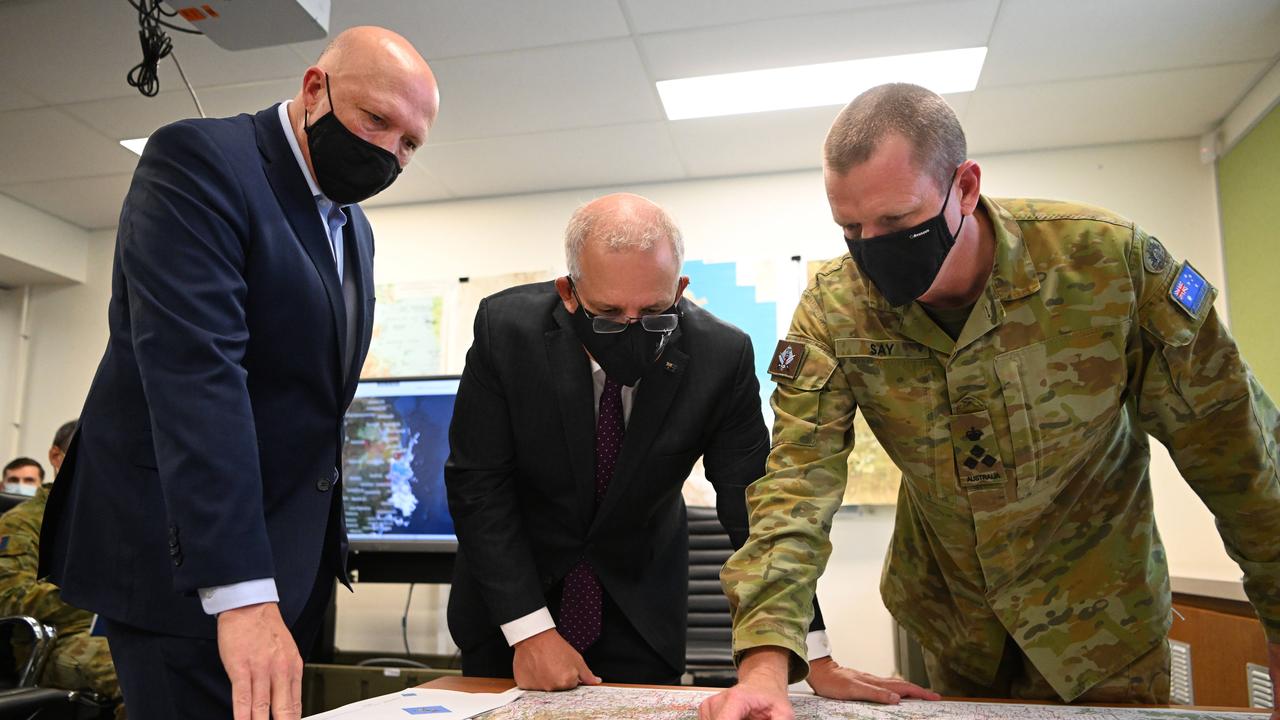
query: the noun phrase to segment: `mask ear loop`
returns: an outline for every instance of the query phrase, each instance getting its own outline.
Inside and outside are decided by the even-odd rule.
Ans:
[[[943,215],[942,219],[945,226],[946,220],[943,214],[948,203],[951,192],[959,167],[953,173],[948,183],[947,193],[944,199],[943,205],[940,209],[940,215]],[[962,212],[961,220],[955,232],[952,234],[953,242],[957,239],[963,227],[966,216]]]
[[[326,95],[330,105],[330,113],[334,112],[334,105],[332,101],[330,83],[330,79],[326,71],[325,75],[326,87]],[[308,112],[304,106],[304,130],[309,130],[309,119]]]

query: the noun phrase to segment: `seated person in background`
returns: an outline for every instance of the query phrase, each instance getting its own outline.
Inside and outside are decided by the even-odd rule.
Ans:
[[[485,299],[480,305],[453,416],[445,483],[460,545],[448,613],[451,635],[460,648],[464,676],[514,677],[520,687],[552,691],[601,681],[675,685],[684,671],[688,589],[688,529],[681,488],[698,457],[704,457],[707,478],[716,489],[719,519],[737,547],[746,538],[744,487],[762,473],[769,446],[749,336],[681,297],[689,279],[680,275],[683,247],[679,231],[663,209],[636,195],[616,194],[597,199],[575,212],[566,232],[567,276],[554,281],[516,287]],[[809,657],[815,659],[815,683],[833,667],[820,618],[811,627]]]
[[[6,493],[18,495],[35,496],[45,477],[45,471],[38,461],[28,457],[19,457],[7,464],[4,469],[3,488]]]
[[[48,663],[38,682],[41,686],[75,690],[89,689],[114,701],[120,701],[120,692],[106,638],[89,635],[92,613],[64,604],[57,586],[36,579],[40,532],[51,483],[38,486],[34,497],[0,516],[0,616],[28,615],[57,628],[57,640]],[[70,421],[58,429],[49,452],[49,459],[56,476],[76,428],[76,421]],[[22,664],[29,655],[29,644],[20,632],[15,638],[15,655]],[[125,718],[123,705],[117,705],[116,719]]]

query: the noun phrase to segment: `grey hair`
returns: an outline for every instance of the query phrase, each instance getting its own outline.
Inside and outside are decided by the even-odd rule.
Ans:
[[[904,83],[893,83],[878,86],[865,91],[847,105],[834,122],[824,144],[824,161],[827,168],[838,175],[844,176],[853,167],[869,159],[882,139],[893,132],[899,134],[911,144],[917,169],[929,174],[941,187],[945,187],[957,167],[967,159],[967,144],[963,130],[953,110],[940,96],[920,86]]]
[[[591,203],[585,203],[577,208],[571,217],[565,233],[565,252],[569,278],[580,279],[581,271],[581,255],[588,239],[603,243],[610,251],[629,250],[648,251],[660,240],[667,239],[671,242],[677,270],[683,266],[684,246],[682,234],[668,213],[655,205],[655,212],[651,217],[632,212],[608,213],[592,212],[588,210]]]

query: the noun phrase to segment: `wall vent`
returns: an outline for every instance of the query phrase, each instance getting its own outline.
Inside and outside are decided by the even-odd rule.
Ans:
[[[1192,671],[1191,646],[1186,643],[1170,639],[1171,661],[1171,703],[1182,705],[1195,705]]]
[[[1273,685],[1267,667],[1249,662],[1246,666],[1247,689],[1249,696],[1249,707],[1254,708],[1273,709],[1274,698],[1273,691]]]

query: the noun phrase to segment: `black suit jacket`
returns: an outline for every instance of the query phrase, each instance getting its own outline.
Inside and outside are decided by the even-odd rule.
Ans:
[[[748,535],[744,488],[763,475],[769,446],[749,336],[686,300],[681,302],[680,332],[638,384],[615,474],[597,511],[594,500],[595,402],[589,361],[552,282],[516,287],[482,301],[477,313],[473,346],[469,350],[450,429],[451,453],[444,476],[460,546],[448,611],[450,630],[462,652],[493,640],[502,625],[546,606],[549,594],[581,558],[589,559],[605,589],[640,633],[677,671],[684,668],[688,582],[688,529],[681,489],[694,463],[703,456],[707,477],[716,489],[718,516],[738,548]]]
[[[266,577],[275,577],[284,621],[293,624],[314,587],[323,555],[334,559],[328,571],[344,578],[345,537],[338,486],[342,420],[353,393],[371,334],[373,236],[359,207],[348,207],[346,273],[353,274],[359,300],[355,333],[348,339],[345,302],[326,232],[274,106],[253,116],[177,122],[153,133],[140,160],[120,216],[109,309],[109,340],[80,417],[79,429],[50,499],[42,530],[41,564],[68,602],[137,627],[177,635],[212,638],[216,622],[202,611],[195,589]],[[352,370],[344,378],[342,357],[349,352]]]

